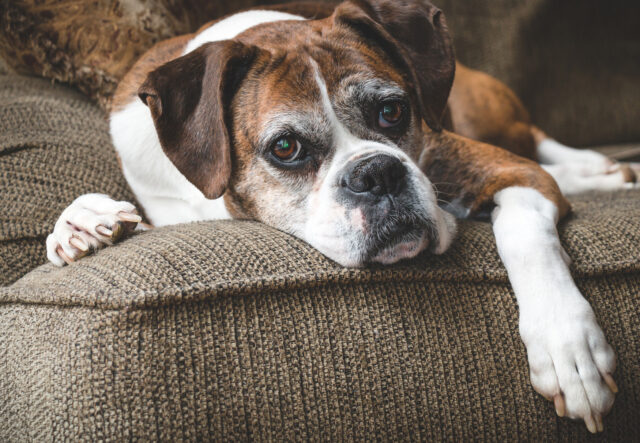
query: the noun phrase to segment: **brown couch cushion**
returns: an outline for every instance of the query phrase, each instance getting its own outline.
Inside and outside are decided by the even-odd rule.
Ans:
[[[0,286],[11,283],[30,270],[46,261],[44,241],[61,212],[78,196],[88,192],[110,193],[114,198],[131,200],[133,197],[119,168],[109,137],[107,123],[103,113],[85,97],[66,88],[51,85],[50,81],[10,75],[0,75],[0,209]]]
[[[68,267],[41,266],[10,287],[0,289],[0,392],[5,400],[0,410],[0,439],[13,440],[26,434],[34,440],[61,439],[278,440],[383,438],[388,439],[584,440],[588,435],[583,424],[556,417],[552,405],[535,393],[529,384],[525,350],[518,336],[516,303],[497,255],[489,224],[464,222],[456,245],[442,257],[425,256],[392,267],[357,270],[341,268],[301,241],[255,222],[198,222],[159,229],[136,236]],[[640,292],[640,200],[634,192],[574,199],[575,214],[561,227],[563,243],[574,261],[573,272],[620,360],[615,375],[621,390],[613,410],[604,423],[606,439],[625,440],[640,432],[637,416],[640,394],[640,344],[638,340]]]

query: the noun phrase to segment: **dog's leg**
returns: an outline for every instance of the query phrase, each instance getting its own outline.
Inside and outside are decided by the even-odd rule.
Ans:
[[[606,173],[611,167],[615,166],[615,162],[609,159],[604,155],[595,151],[586,149],[577,149],[566,146],[549,137],[543,132],[534,126],[531,129],[536,145],[536,153],[539,161],[544,164],[575,164],[590,165],[592,169],[583,171],[586,173],[597,174]]]
[[[611,375],[615,369],[615,356],[596,320],[593,310],[580,293],[571,276],[568,266],[568,257],[561,246],[555,226],[558,220],[558,208],[537,190],[523,187],[509,187],[496,193],[494,199],[496,206],[492,213],[493,226],[499,253],[506,268],[517,299],[520,312],[519,331],[527,349],[532,384],[538,393],[554,402],[558,415],[583,419],[591,432],[602,431],[602,418],[612,406],[617,389]]]
[[[512,152],[530,159],[535,159],[544,164],[543,168],[557,181],[563,193],[568,195],[594,190],[614,190],[632,188],[640,169],[639,165],[619,165],[596,151],[570,148],[559,143],[546,135],[543,131],[531,124],[529,113],[513,91],[500,81],[484,73],[470,69],[458,63],[456,67],[456,75],[448,103],[452,127],[456,133],[470,138],[502,147]]]
[[[133,204],[122,201],[115,201],[103,194],[86,194],[76,199],[62,213],[55,225],[53,233],[46,238],[47,258],[53,263],[59,266],[70,264],[74,261],[105,245],[111,245],[121,238],[123,234],[134,229],[142,219],[137,213]]]
[[[550,138],[543,132],[532,125],[531,129],[536,145],[536,153],[539,161],[543,164],[543,168],[556,180],[560,188],[565,195],[576,194],[593,190],[610,191],[635,188],[637,179],[634,170],[628,165],[622,165],[615,162],[603,155],[595,151],[570,148]]]
[[[426,137],[426,148],[420,159],[420,166],[438,189],[446,189],[439,196],[458,208],[457,213],[472,215],[482,210],[490,209],[499,254],[506,268],[518,302],[520,313],[519,330],[527,350],[532,385],[541,395],[554,402],[558,415],[584,420],[591,433],[603,430],[602,417],[611,409],[617,388],[611,374],[615,369],[615,356],[595,318],[592,308],[576,287],[567,264],[569,260],[560,243],[556,227],[557,222],[570,208],[553,179],[534,162],[516,156],[504,150],[443,131]]]

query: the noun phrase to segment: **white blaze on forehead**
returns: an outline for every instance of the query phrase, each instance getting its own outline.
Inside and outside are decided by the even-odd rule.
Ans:
[[[309,58],[314,71],[314,76],[318,86],[322,104],[325,114],[332,126],[334,141],[337,150],[344,149],[350,146],[363,142],[363,140],[359,139],[349,132],[349,131],[340,121],[336,114],[330,99],[326,83],[323,78],[316,61],[312,58]]]
[[[340,120],[333,107],[324,78],[323,78],[317,63],[314,59],[310,57],[310,62],[314,71],[314,75],[320,94],[322,107],[326,118],[331,127],[333,138],[333,145],[335,154],[331,162],[332,166],[329,175],[333,172],[334,166],[341,166],[355,159],[356,153],[359,158],[371,153],[383,153],[397,158],[415,173],[412,169],[416,169],[415,163],[398,146],[391,142],[385,144],[372,140],[368,140],[360,138],[353,134],[349,130]],[[391,85],[388,88],[400,94],[402,90]],[[369,83],[369,85],[374,85],[373,79]]]
[[[314,71],[314,76],[320,93],[321,103],[325,116],[331,127],[334,155],[331,161],[331,165],[327,173],[328,179],[347,163],[354,160],[356,155],[363,158],[366,154],[383,153],[397,158],[408,167],[414,173],[416,168],[414,163],[405,153],[392,143],[384,144],[376,141],[363,139],[356,136],[341,122],[334,109],[329,95],[328,90],[317,63],[313,58],[309,58]]]
[[[355,154],[362,156],[374,152],[387,154],[395,157],[404,163],[411,162],[406,154],[397,147],[391,144],[384,144],[371,140],[362,139],[352,134],[349,130],[340,120],[333,107],[324,78],[323,78],[317,63],[313,58],[309,58],[314,71],[314,75],[320,94],[322,107],[326,118],[331,127],[333,145],[335,154],[331,162],[331,167],[327,174],[329,178],[336,170],[348,162],[354,159]]]

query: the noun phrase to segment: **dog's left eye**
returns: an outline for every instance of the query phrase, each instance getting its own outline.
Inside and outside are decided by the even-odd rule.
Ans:
[[[271,151],[276,158],[281,162],[290,163],[295,161],[299,158],[302,151],[302,144],[294,137],[289,135],[280,138],[272,145]]]
[[[404,114],[404,108],[401,102],[393,101],[395,102],[387,102],[382,104],[379,109],[378,116],[378,125],[382,128],[391,128],[396,126],[402,122]]]

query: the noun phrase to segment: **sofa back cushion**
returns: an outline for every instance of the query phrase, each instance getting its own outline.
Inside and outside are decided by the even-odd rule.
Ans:
[[[640,2],[587,0],[543,0],[529,1],[507,0],[477,0],[471,1],[433,0],[444,12],[453,35],[458,59],[465,64],[493,75],[514,89],[531,113],[533,121],[552,136],[569,145],[580,146],[613,143],[636,142],[640,140],[640,42]]]

